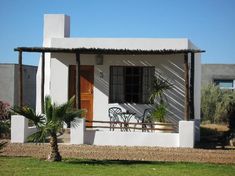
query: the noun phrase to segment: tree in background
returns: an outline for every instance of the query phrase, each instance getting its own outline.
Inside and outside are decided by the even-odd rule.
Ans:
[[[201,114],[202,120],[203,122],[216,123],[229,123],[230,116],[233,116],[233,114],[235,106],[235,93],[234,91],[221,89],[213,84],[209,84],[204,86],[203,86],[202,90],[201,101]]]
[[[223,97],[223,93],[218,86],[216,86],[213,84],[207,84],[209,85],[205,85],[202,87],[201,98],[201,113],[202,121],[204,122],[215,123],[217,122],[216,117],[215,119],[218,103],[220,103],[221,102]]]

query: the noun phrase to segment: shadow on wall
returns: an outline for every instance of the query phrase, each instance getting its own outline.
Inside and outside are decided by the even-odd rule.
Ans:
[[[110,62],[103,66],[99,66],[96,68],[95,79],[96,88],[100,90],[104,94],[109,97],[109,70],[110,66],[114,65],[133,66],[155,66],[155,75],[159,75],[169,81],[175,86],[170,90],[165,93],[169,105],[168,108],[167,120],[173,123],[178,123],[178,121],[183,119],[184,111],[184,85],[185,81],[184,80],[183,57],[177,57],[176,59],[172,57],[168,58],[163,58],[156,63],[152,62],[152,58],[148,58],[148,56],[145,56],[146,60],[130,59],[121,59],[117,62]],[[135,112],[138,116],[143,115],[144,110],[147,108],[151,108],[153,106],[150,104],[119,104],[115,103],[113,104],[109,104],[109,107],[116,106],[120,106],[122,109],[130,111]],[[99,74],[104,73],[103,77]]]
[[[95,62],[95,55],[90,55],[82,56],[81,65],[95,65],[94,84],[99,91],[104,95],[99,95],[101,99],[99,101],[105,105],[100,106],[100,112],[99,116],[103,116],[104,113],[107,113],[106,120],[109,120],[108,115],[108,108],[114,106],[120,106],[123,110],[134,111],[138,116],[143,115],[144,110],[153,106],[149,104],[120,104],[114,103],[106,105],[106,102],[108,102],[107,98],[109,95],[109,80],[110,66],[155,66],[155,74],[161,76],[169,81],[175,86],[170,90],[165,93],[169,105],[168,109],[167,120],[171,122],[176,124],[179,120],[183,119],[184,113],[184,95],[185,97],[184,88],[185,83],[184,78],[183,55],[178,54],[178,55],[149,56],[149,55],[144,56],[114,55],[104,55],[104,60],[102,65],[96,65]],[[75,56],[70,54],[66,54],[62,55],[54,53],[52,57],[58,58],[60,63],[66,66],[76,64]]]

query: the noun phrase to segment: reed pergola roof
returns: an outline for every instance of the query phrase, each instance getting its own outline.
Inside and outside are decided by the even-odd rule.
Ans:
[[[98,54],[117,55],[149,55],[153,54],[153,55],[158,54],[162,55],[175,54],[196,53],[200,53],[205,52],[204,50],[190,49],[182,49],[178,50],[174,49],[158,49],[154,50],[126,49],[103,48],[87,48],[83,47],[79,48],[63,48],[45,47],[18,47],[14,49],[14,51],[31,52],[45,52],[66,53],[70,53],[89,54]]]
[[[19,98],[20,106],[23,106],[23,85],[22,52],[37,52],[42,53],[41,74],[41,107],[43,113],[44,99],[44,92],[45,70],[45,53],[74,53],[76,56],[76,107],[79,108],[81,107],[80,92],[80,54],[92,54],[115,55],[163,55],[180,54],[184,54],[184,63],[185,95],[185,107],[184,120],[194,119],[194,86],[195,64],[195,53],[201,53],[205,52],[204,50],[194,49],[179,49],[181,50],[173,49],[158,49],[154,50],[136,49],[126,49],[104,48],[83,48],[85,47],[77,48],[65,48],[43,47],[18,47],[13,50],[19,52]],[[190,65],[190,69],[188,59],[190,53],[191,60]],[[189,77],[190,74],[190,79]]]

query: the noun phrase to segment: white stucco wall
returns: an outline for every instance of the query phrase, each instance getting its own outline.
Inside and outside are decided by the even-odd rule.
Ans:
[[[84,119],[80,119],[74,127],[72,127],[70,137],[72,144],[80,144],[99,145],[122,146],[144,146],[157,147],[155,146],[162,147],[179,147],[194,148],[194,121],[179,121],[179,133],[162,133],[140,132],[124,132],[118,131],[90,130],[85,129],[85,123]]]
[[[22,143],[27,142],[27,137],[36,132],[37,132],[37,130],[35,126],[33,127],[28,127],[28,119],[23,116],[19,115],[12,115],[11,118],[11,143]]]
[[[177,122],[183,119],[184,109],[184,82],[183,77],[184,73],[183,68],[183,55],[168,55],[161,56],[157,55],[153,56],[140,56],[118,55],[104,55],[104,61],[103,65],[95,65],[95,55],[81,55],[81,65],[94,65],[94,95],[93,108],[94,120],[109,120],[108,115],[108,108],[114,106],[118,106],[125,110],[133,111],[137,112],[137,115],[142,115],[145,109],[151,105],[143,104],[108,104],[109,88],[109,74],[110,66],[119,65],[128,66],[156,66],[156,73],[159,73],[163,76],[170,80],[174,83],[175,87],[174,89],[168,92],[168,100],[170,105],[168,119],[173,122]],[[51,81],[50,94],[56,103],[65,103],[68,99],[68,69],[69,65],[75,65],[75,55],[71,54],[52,54],[51,63]],[[103,74],[103,78],[100,78],[100,72],[104,73]]]
[[[96,55],[81,55],[81,65],[94,65],[94,97],[93,108],[94,120],[109,120],[108,115],[108,108],[114,106],[118,106],[125,110],[133,111],[137,112],[137,115],[142,115],[145,109],[149,107],[149,105],[143,104],[108,104],[109,84],[109,72],[110,66],[120,65],[125,66],[156,66],[156,73],[159,73],[163,76],[172,81],[175,86],[174,90],[168,91],[168,100],[170,104],[168,119],[173,122],[177,123],[178,121],[183,119],[184,115],[184,79],[183,54],[178,54],[176,55],[148,55],[144,56],[138,55],[134,56],[126,55],[104,55],[104,60],[103,65],[96,65],[95,62]],[[67,54],[55,53],[51,55],[51,61],[50,66],[51,70],[50,81],[50,94],[56,103],[63,103],[68,100],[68,69],[69,65],[75,65],[75,54]],[[195,94],[195,117],[200,120],[200,74],[197,72],[200,71],[200,59],[196,55]],[[62,43],[68,39],[52,39],[53,47],[62,47]],[[64,43],[64,45],[74,47],[76,43],[73,43],[76,40],[72,40],[72,44]],[[100,78],[100,72],[104,73],[103,74],[103,78]],[[80,41],[78,39],[77,43]],[[181,46],[182,48],[185,46]]]
[[[93,131],[89,130],[85,132],[84,144],[96,145],[100,145],[119,146],[148,146],[155,147],[153,146],[164,147],[179,147],[179,134],[175,133],[157,133],[137,132],[130,132],[110,131]]]
[[[69,37],[70,35],[70,17],[66,15],[60,14],[45,14],[44,16],[43,35],[43,47],[50,47],[51,45],[51,39],[54,37],[58,38],[62,38]],[[46,95],[50,95],[50,79],[51,65],[50,63],[51,59],[51,54],[49,53],[45,53],[45,80],[44,85],[45,83],[44,90],[44,94]],[[40,56],[38,67],[36,81],[37,79],[36,88],[36,112],[39,113],[41,112],[41,62],[41,58]]]
[[[121,49],[136,49],[143,50],[170,49],[187,49],[192,45],[189,45],[189,40],[185,38],[176,39],[168,38],[63,38],[58,38],[54,37],[51,42],[52,47],[53,46],[65,48],[77,48],[81,47],[90,48],[102,48],[106,49],[110,48]]]

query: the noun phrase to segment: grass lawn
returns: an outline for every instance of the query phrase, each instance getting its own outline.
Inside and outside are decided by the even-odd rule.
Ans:
[[[212,176],[218,175],[221,176],[235,176],[235,165],[204,164],[194,163],[183,163],[161,162],[155,162],[133,161],[105,161],[85,160],[67,159],[60,163],[53,163],[42,160],[32,158],[24,157],[0,157],[0,176],[9,175],[76,175],[83,176],[87,175],[92,176],[110,175],[108,176],[123,175],[133,175],[138,176],[142,175],[144,176],[148,175],[167,176],[177,175],[182,176],[186,175],[195,176],[201,175]]]

